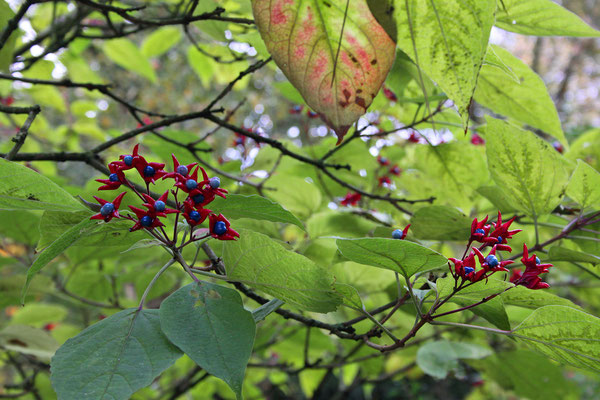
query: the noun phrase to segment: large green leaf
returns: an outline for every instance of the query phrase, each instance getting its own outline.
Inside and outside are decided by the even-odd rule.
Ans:
[[[275,187],[277,190],[268,192],[268,195],[284,207],[288,209],[292,212],[303,217],[306,217],[318,209],[321,203],[322,198],[321,193],[316,185],[296,176],[288,176],[276,175],[268,181],[269,186]]]
[[[263,291],[301,309],[325,313],[332,311],[341,303],[341,299],[334,289],[334,278],[328,271],[320,267],[308,258],[288,250],[265,235],[246,230],[240,230],[240,238],[235,241],[223,242],[223,254],[227,275],[230,280],[241,282]]]
[[[207,372],[225,381],[236,394],[238,399],[242,397],[242,385],[246,367],[252,351],[256,329],[256,325],[251,312],[245,310],[239,293],[232,289],[207,282],[198,282],[189,284],[175,292],[162,302],[160,309],[160,322],[163,331],[170,340]]]
[[[129,40],[124,38],[114,39],[103,43],[103,50],[107,57],[117,64],[126,69],[148,79],[150,82],[155,83],[157,79],[156,75],[148,59],[143,55],[135,44]]]
[[[550,261],[582,262],[594,264],[595,265],[600,264],[600,257],[596,255],[583,252],[567,248],[556,246],[550,247],[549,256]]]
[[[472,305],[491,295],[501,293],[506,289],[513,286],[513,284],[492,277],[488,280],[476,282],[475,284],[464,288],[454,295],[449,301],[463,307]],[[499,328],[506,330],[510,329],[510,325],[501,296],[497,296],[484,303],[470,309],[471,312],[485,319]],[[436,281],[439,297],[443,298],[452,293],[454,285],[454,278],[450,276]]]
[[[19,209],[42,210],[75,211],[85,210],[86,208],[67,192],[49,179],[42,175],[20,164],[8,161],[0,158],[0,209]]]
[[[33,263],[27,272],[27,278],[22,293],[22,300],[23,304],[29,286],[34,276],[43,268],[56,257],[61,254],[82,236],[87,232],[91,231],[97,224],[97,222],[87,218],[82,221],[65,232],[59,237],[40,254]]]
[[[546,290],[535,290],[527,288],[523,286],[517,286],[501,294],[501,296],[505,305],[513,305],[531,309],[535,309],[549,305],[561,305],[576,308],[580,308],[571,301],[553,294]]]
[[[471,230],[471,220],[464,214],[455,208],[444,206],[427,206],[421,208],[415,212],[411,219],[411,229],[417,238],[431,240],[460,240],[464,241],[468,240]]]
[[[600,36],[600,32],[592,28],[579,18],[578,16],[551,0],[502,0],[498,5],[498,10],[496,16],[496,25],[501,28],[510,31],[527,35],[546,36],[590,36],[595,37]]]
[[[20,243],[31,245],[35,245],[39,239],[38,228],[37,230],[40,220],[40,216],[39,212],[24,210],[0,210],[0,236],[13,239]]]
[[[415,274],[447,266],[448,260],[440,254],[430,249],[409,241],[403,240],[380,238],[363,238],[361,239],[338,239],[336,242],[339,250],[343,256],[355,262],[391,270],[399,273],[407,278]]]
[[[182,36],[179,28],[172,26],[166,26],[158,29],[144,39],[142,44],[141,53],[146,57],[156,57],[161,55],[178,43]]]
[[[442,1],[422,0],[401,0],[395,2],[395,14],[398,31],[398,47],[411,57],[416,64],[443,89],[448,96],[456,104],[464,122],[468,121],[468,110],[476,85],[478,75],[487,49],[490,32],[494,22],[496,0],[446,0]]]
[[[577,385],[574,380],[567,378],[562,368],[547,358],[535,352],[523,350],[514,350],[506,352],[499,352],[475,364],[476,368],[482,365],[486,376],[490,376],[497,384],[506,389],[514,391],[521,398],[526,398],[531,400],[564,399],[579,399]]]
[[[577,202],[584,208],[592,206],[596,207],[600,206],[600,173],[584,161],[578,160],[576,168],[570,180],[566,190],[567,195]]]
[[[256,0],[252,4],[256,24],[265,43],[275,62],[300,93],[311,108],[320,113],[323,118],[336,132],[340,141],[353,123],[364,114],[379,90],[393,63],[395,52],[394,42],[372,15],[366,0],[353,0],[349,2],[310,0],[288,0],[284,1]]]
[[[513,206],[535,218],[550,212],[559,204],[569,177],[567,166],[558,153],[547,143],[531,132],[522,129],[503,121],[488,117],[486,131],[488,166],[497,185],[502,189]]]
[[[51,377],[53,386],[60,399],[102,400],[109,399],[128,399],[136,391],[151,384],[155,377],[175,362],[181,355],[181,351],[170,342],[161,330],[158,310],[149,310],[127,309],[111,316],[87,328],[75,337],[67,341],[56,353],[51,362]]]
[[[512,336],[525,341],[535,350],[562,363],[567,364],[597,372],[600,372],[600,343],[598,339],[600,335],[600,319],[592,315],[573,308],[557,305],[549,305],[536,310],[517,327],[513,331]]]
[[[501,47],[491,45],[486,60],[493,58],[504,67],[510,69],[508,73],[503,69],[498,67],[496,63],[484,63],[481,70],[477,87],[474,98],[479,103],[497,113],[540,129],[553,136],[566,145],[566,140],[563,133],[558,113],[542,79],[523,62]]]
[[[149,236],[142,230],[133,232],[129,232],[129,228],[134,224],[130,221],[121,219],[120,220],[114,219],[107,223],[99,224],[95,229],[83,232],[82,235],[74,245],[79,246],[96,246],[106,248],[110,247],[112,252],[118,252],[127,249],[135,243]],[[41,236],[37,249],[42,249],[50,244],[66,231],[84,219],[88,218],[93,214],[88,211],[73,213],[50,211],[45,211],[39,225]]]
[[[418,349],[416,360],[417,364],[425,373],[439,379],[444,379],[450,371],[458,370],[460,359],[480,359],[490,356],[493,352],[488,348],[470,343],[466,343],[452,342],[444,340],[439,340],[426,343]]]
[[[231,219],[246,218],[279,222],[290,223],[304,229],[301,221],[291,213],[283,208],[281,205],[266,198],[256,195],[245,196],[243,195],[229,194],[226,199],[220,198],[216,198],[209,206],[212,211],[216,213],[222,213]]]

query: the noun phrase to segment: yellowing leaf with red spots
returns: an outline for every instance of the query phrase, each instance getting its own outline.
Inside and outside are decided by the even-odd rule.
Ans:
[[[338,137],[338,144],[353,123],[364,114],[383,83],[393,63],[395,52],[395,44],[373,16],[365,0],[279,0],[253,0],[252,4],[255,20],[266,46],[276,63],[290,81],[299,91],[308,105],[319,114],[328,125],[334,129]]]

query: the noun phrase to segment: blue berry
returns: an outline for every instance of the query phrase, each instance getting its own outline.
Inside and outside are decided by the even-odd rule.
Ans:
[[[186,186],[188,190],[193,190],[197,188],[198,184],[194,179],[188,179],[186,182]]]
[[[114,209],[114,205],[111,203],[106,203],[101,207],[100,211],[100,214],[105,217],[113,213]]]
[[[148,177],[152,177],[155,173],[155,169],[152,166],[148,165],[143,169],[144,176]]]
[[[153,220],[150,216],[146,215],[147,216],[142,217],[140,221],[141,225],[145,227],[148,227],[152,225],[153,221]]]
[[[503,241],[503,239],[500,235],[497,239],[497,240],[500,245]]]
[[[402,239],[403,231],[401,229],[397,229],[392,232],[392,238],[395,239]]]
[[[464,267],[464,271],[465,275],[469,275],[473,273],[474,272],[474,268],[470,267]]]
[[[181,165],[177,167],[176,171],[177,173],[182,175],[187,176],[189,172],[187,167],[185,165]]]
[[[129,155],[128,155],[123,158],[124,163],[128,166],[131,166],[133,161],[133,156]]]
[[[160,200],[155,202],[154,207],[156,211],[161,212],[165,210],[166,206],[166,205],[162,200],[161,202]]]
[[[109,180],[112,182],[118,182],[119,180],[119,178],[116,173],[113,173],[109,175]]]
[[[190,220],[191,219],[196,222],[200,220],[201,216],[199,212],[194,210],[189,213]]]
[[[480,228],[475,230],[475,234],[485,234],[485,230]]]
[[[535,259],[535,261],[537,265],[541,264],[541,259],[540,261],[539,257],[536,256]]]
[[[225,223],[222,221],[217,221],[214,225],[214,226],[213,230],[215,234],[219,235],[219,236],[224,234],[227,232],[227,228]]]
[[[485,259],[485,260],[490,267],[493,268],[497,267],[499,264],[499,262],[496,256],[494,255],[488,255]]]
[[[192,198],[195,204],[203,203],[205,200],[205,199],[204,195],[200,194],[198,194],[192,197]]]
[[[220,184],[220,178],[218,177],[215,177],[211,178],[209,183],[211,187],[211,188],[215,189],[219,188]]]

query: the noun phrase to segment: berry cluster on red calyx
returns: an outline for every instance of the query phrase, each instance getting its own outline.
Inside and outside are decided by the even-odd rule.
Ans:
[[[496,253],[502,251],[512,252],[512,248],[508,244],[508,240],[521,231],[520,229],[509,230],[510,226],[514,221],[515,217],[503,223],[501,213],[498,212],[497,222],[488,224],[488,215],[482,220],[474,219],[471,226],[471,232],[465,253],[461,259],[448,258],[454,265],[450,267],[450,271],[455,280],[461,285],[468,281],[472,283],[488,279],[493,273],[501,271],[508,272],[506,266],[515,262],[508,260],[501,261]],[[551,264],[541,264],[540,260],[534,255],[529,257],[526,245],[524,245],[524,255],[521,261],[526,267],[525,273],[521,274],[518,270],[513,272],[510,281],[516,285],[522,285],[532,289],[538,289],[550,287],[547,283],[541,281],[539,274],[548,272],[548,268],[552,266]],[[492,247],[487,256],[482,255],[482,250],[488,246]],[[470,247],[475,242],[482,243],[479,247]]]
[[[98,190],[113,190],[118,188],[122,185],[129,188],[142,200],[144,208],[128,206],[133,213],[122,217],[135,222],[130,231],[145,229],[158,239],[168,244],[173,244],[176,239],[176,232],[172,242],[164,230],[165,225],[159,218],[166,218],[168,214],[176,214],[175,226],[181,214],[192,230],[209,218],[210,222],[209,233],[201,237],[192,236],[189,242],[206,238],[210,236],[220,240],[235,240],[239,235],[235,230],[231,229],[229,221],[221,214],[217,215],[205,207],[214,200],[216,196],[226,198],[227,190],[220,188],[220,179],[216,177],[209,178],[205,170],[196,163],[185,165],[181,164],[173,154],[173,172],[164,171],[164,163],[147,162],[145,158],[139,154],[139,145],[135,145],[131,155],[120,155],[120,160],[109,163],[110,174],[108,179],[96,179],[103,184]],[[123,192],[111,202],[95,197],[100,204],[100,212],[92,216],[91,219],[100,219],[108,222],[113,218],[121,218],[119,211],[120,204],[126,192]],[[160,179],[174,179],[173,189],[168,190],[156,199],[150,194],[149,185]],[[126,177],[125,171],[136,169],[146,184],[146,193],[140,193]],[[174,208],[167,208],[168,199],[170,192],[173,196]],[[183,192],[186,198],[180,202],[179,197]],[[200,170],[202,178],[197,178]],[[156,232],[157,227],[161,232]]]
[[[392,238],[395,239],[401,240],[405,239],[408,233],[409,227],[410,229],[411,224],[409,224],[403,229],[405,230],[399,229],[395,229],[392,233]]]
[[[543,273],[549,273],[548,268],[552,267],[552,264],[542,264],[540,259],[534,254],[530,256],[526,245],[524,243],[523,250],[523,256],[520,261],[525,265],[525,272],[522,273],[521,270],[514,270],[511,276],[510,281],[516,285],[521,285],[531,289],[543,289],[549,287],[548,283],[542,281],[539,275]]]

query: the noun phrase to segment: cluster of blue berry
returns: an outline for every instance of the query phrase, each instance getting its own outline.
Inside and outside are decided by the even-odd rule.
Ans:
[[[121,155],[119,161],[114,161],[108,164],[110,174],[108,179],[96,179],[104,185],[97,190],[115,190],[122,186],[128,187],[142,200],[144,209],[133,206],[128,207],[135,214],[122,216],[134,222],[130,230],[146,229],[159,239],[168,243],[169,239],[164,229],[164,223],[159,219],[165,217],[169,214],[176,214],[175,227],[180,214],[193,229],[209,218],[209,233],[203,237],[192,237],[195,241],[210,236],[222,240],[233,240],[240,235],[235,230],[231,229],[229,221],[221,214],[217,215],[205,207],[214,200],[216,196],[226,198],[227,190],[220,188],[220,179],[216,177],[209,178],[205,170],[195,163],[185,165],[181,164],[173,154],[173,172],[164,171],[165,163],[147,162],[145,158],[139,154],[139,145],[135,145],[131,155]],[[121,192],[112,202],[93,196],[101,205],[99,214],[92,215],[91,219],[98,219],[108,222],[113,218],[120,218],[119,209],[122,200],[127,192]],[[165,192],[157,200],[151,196],[149,188],[157,179],[174,179],[174,188]],[[140,193],[126,177],[124,172],[133,169],[137,171],[146,184],[146,193]],[[169,193],[173,196],[175,208],[167,208]],[[179,197],[183,192],[185,199],[180,202]],[[199,171],[202,175],[202,180],[198,176]],[[162,232],[155,232],[157,228]]]

